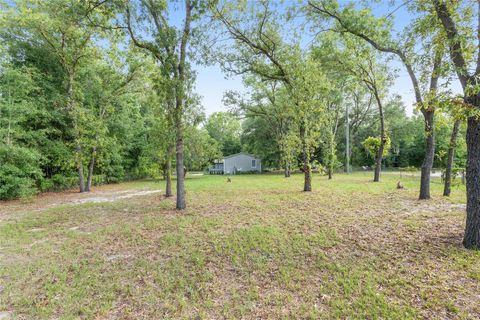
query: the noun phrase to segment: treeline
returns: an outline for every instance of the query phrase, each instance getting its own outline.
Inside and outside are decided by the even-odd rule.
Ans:
[[[107,19],[105,12],[93,14],[96,2],[46,1],[18,1],[10,5],[5,4],[2,13],[0,79],[0,199],[20,198],[44,191],[55,191],[77,187],[82,191],[89,191],[93,185],[147,177],[159,178],[169,176],[175,154],[175,131],[169,111],[168,83],[164,80],[151,56],[138,51],[126,42]],[[185,166],[192,170],[200,170],[219,154],[218,144],[199,125],[206,117],[196,95],[188,94],[185,99],[189,105],[184,112]],[[101,24],[112,30],[103,33]]]
[[[93,185],[147,177],[161,178],[165,175],[168,144],[173,144],[174,134],[163,112],[161,98],[150,79],[145,75],[153,62],[147,57],[133,61],[127,57],[121,61],[112,61],[108,50],[100,48],[89,59],[89,63],[79,67],[74,81],[75,89],[75,110],[68,110],[68,78],[56,56],[31,39],[14,37],[7,34],[2,56],[0,83],[1,96],[0,105],[0,199],[25,197],[42,191],[58,191],[79,186],[78,156],[83,166],[84,187],[87,192]],[[204,111],[197,105],[189,110],[189,118],[185,130],[185,166],[191,170],[201,170],[220,154],[218,145],[199,124],[205,119]]]
[[[383,160],[382,167],[394,170],[419,169],[424,159],[425,142],[424,135],[424,119],[417,111],[412,115],[408,116],[403,103],[398,96],[394,96],[385,106],[385,118],[390,144]],[[351,169],[362,170],[363,166],[373,170],[374,164],[374,157],[365,146],[364,142],[370,137],[376,137],[378,130],[377,113],[367,96],[366,100],[357,102],[353,101],[349,102],[352,108],[349,112],[349,129],[348,133],[350,146],[349,151]],[[261,157],[264,165],[269,168],[280,169],[284,165],[280,162],[281,149],[274,139],[273,132],[263,118],[250,116],[242,122],[242,130],[240,138],[243,150]],[[435,155],[433,167],[442,170],[444,175],[447,166],[448,154],[454,123],[448,115],[438,114],[435,129]],[[346,152],[347,126],[345,107],[338,116],[336,133],[335,137],[337,161],[334,165],[334,171],[341,172],[346,170]],[[461,126],[454,159],[454,171],[456,176],[465,170],[466,160],[465,126]],[[328,163],[323,155],[322,145],[319,145],[313,153],[313,166],[317,169],[325,170]],[[301,167],[299,157],[295,163],[295,170]]]

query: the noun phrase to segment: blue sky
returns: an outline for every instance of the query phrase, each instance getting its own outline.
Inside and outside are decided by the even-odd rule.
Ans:
[[[198,65],[193,67],[197,71],[196,92],[202,96],[202,103],[207,114],[210,114],[217,111],[227,111],[227,107],[222,104],[223,95],[225,91],[230,90],[246,91],[242,83],[241,77],[233,77],[226,79],[225,75],[218,65],[210,66],[202,66]],[[399,94],[402,98],[406,107],[407,114],[411,115],[413,112],[413,107],[415,100],[410,79],[404,67],[399,61],[395,59],[390,63],[392,67],[398,69],[398,76],[390,90],[390,94]],[[395,11],[394,29],[397,32],[401,31],[411,21],[411,15],[403,7]],[[380,16],[390,13],[398,4],[397,2],[393,7],[389,5],[390,0],[374,4],[373,14]],[[452,84],[452,90],[456,93],[461,92],[458,80]],[[290,0],[291,2],[285,1],[286,4],[293,3],[298,3],[298,0]],[[343,4],[348,3],[348,1],[339,1]]]

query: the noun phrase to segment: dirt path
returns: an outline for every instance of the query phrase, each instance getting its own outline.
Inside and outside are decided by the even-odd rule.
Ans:
[[[90,197],[81,198],[77,199],[73,199],[70,203],[75,204],[92,203],[111,202],[116,201],[121,199],[125,199],[161,192],[161,190],[121,190],[123,191],[105,192],[98,192],[89,196]]]
[[[42,211],[54,207],[65,205],[75,205],[89,203],[96,203],[111,202],[147,195],[159,193],[163,191],[159,189],[131,189],[123,190],[108,185],[97,187],[94,191],[86,193],[79,193],[75,191],[56,192],[58,193],[51,192],[42,194],[32,200],[26,201],[17,200],[11,201],[0,202],[0,219],[4,218],[14,213],[34,211]]]

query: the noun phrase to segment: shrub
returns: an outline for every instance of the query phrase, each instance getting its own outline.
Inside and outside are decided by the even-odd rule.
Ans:
[[[41,185],[41,190],[42,192],[49,191],[61,191],[65,190],[70,189],[78,185],[78,177],[74,176],[65,176],[61,174],[56,174],[51,177],[52,178],[46,179],[44,180]]]
[[[42,173],[40,167],[40,157],[36,151],[22,147],[2,145],[4,146],[0,146],[0,199],[4,200],[9,199],[25,198],[36,194],[38,191],[37,185],[40,185],[42,178]]]

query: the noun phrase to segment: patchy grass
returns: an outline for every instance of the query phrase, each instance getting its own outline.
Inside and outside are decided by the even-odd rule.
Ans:
[[[72,194],[49,194],[29,203],[11,202],[2,204],[0,219],[0,311],[9,311],[18,319],[74,319],[283,318],[413,319],[418,318],[445,318],[476,319],[480,317],[480,254],[462,248],[461,243],[464,224],[464,189],[455,189],[450,199],[440,198],[442,186],[436,179],[432,185],[433,200],[416,201],[419,178],[402,177],[406,190],[396,190],[397,174],[384,174],[382,183],[372,183],[370,174],[357,173],[352,175],[337,175],[331,182],[322,176],[314,176],[312,193],[302,193],[302,176],[295,175],[288,179],[274,175],[235,176],[229,184],[223,176],[197,176],[187,179],[188,209],[184,212],[174,211],[174,199],[165,199],[154,193],[109,202],[69,204],[73,198],[85,196]],[[131,190],[158,190],[163,184],[149,181],[138,181],[99,188],[97,192]]]

